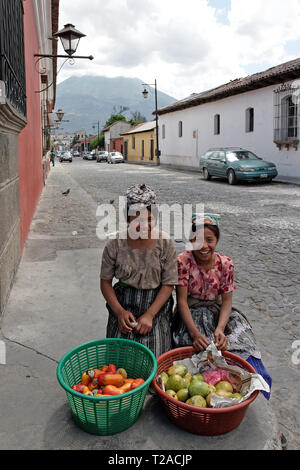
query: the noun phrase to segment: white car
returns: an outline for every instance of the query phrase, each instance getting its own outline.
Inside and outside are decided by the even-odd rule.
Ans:
[[[94,158],[93,154],[89,151],[86,151],[83,156],[83,159],[88,160],[93,160]]]
[[[73,157],[79,157],[80,155],[81,154],[77,151],[74,151],[73,153]]]
[[[108,163],[120,163],[124,162],[124,158],[122,154],[119,152],[110,152],[108,156]]]
[[[61,162],[66,161],[72,162],[72,156],[70,152],[68,151],[62,151],[59,157],[59,161]]]
[[[105,161],[107,162],[108,158],[108,154],[109,155],[107,151],[99,151],[97,157],[96,161],[98,162]]]

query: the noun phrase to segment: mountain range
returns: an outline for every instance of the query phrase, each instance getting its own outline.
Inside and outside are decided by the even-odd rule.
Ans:
[[[100,133],[111,114],[116,114],[125,109],[122,113],[127,120],[133,119],[133,113],[140,113],[148,121],[152,120],[156,117],[152,114],[155,109],[155,92],[153,87],[146,87],[149,92],[147,100],[143,97],[142,92],[144,90],[143,81],[137,78],[130,78],[122,77],[110,78],[102,76],[86,76],[76,77],[74,76],[67,79],[57,85],[55,110],[62,109],[65,114],[63,120],[68,122],[64,122],[60,125],[64,132],[75,132],[81,130],[85,130],[87,134],[97,134],[99,120],[99,127]],[[174,103],[177,99],[157,90],[158,102],[158,108]]]

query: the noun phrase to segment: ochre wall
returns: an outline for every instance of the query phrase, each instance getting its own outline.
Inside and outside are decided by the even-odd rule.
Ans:
[[[156,140],[154,131],[146,131],[148,132],[143,132],[127,135],[129,136],[124,136],[124,141],[128,141],[128,161],[137,162],[144,162],[151,163],[156,161],[155,151],[156,147]],[[150,159],[150,144],[153,139],[153,160]],[[132,148],[132,139],[133,135],[135,138],[135,149]],[[142,158],[142,141],[144,141],[144,158]]]

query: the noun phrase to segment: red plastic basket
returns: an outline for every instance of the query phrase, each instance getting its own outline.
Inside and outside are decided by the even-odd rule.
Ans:
[[[259,391],[255,391],[248,399],[241,403],[234,406],[223,408],[202,408],[191,406],[172,398],[163,391],[156,382],[158,375],[167,370],[172,365],[174,361],[179,361],[186,358],[192,357],[196,352],[192,347],[184,347],[169,351],[161,355],[157,359],[157,373],[153,381],[153,385],[161,400],[168,418],[177,426],[187,431],[195,434],[211,436],[228,433],[237,427],[242,422],[248,407],[257,397]],[[254,373],[256,372],[251,365],[237,355],[225,351],[222,353],[228,364],[235,365]]]

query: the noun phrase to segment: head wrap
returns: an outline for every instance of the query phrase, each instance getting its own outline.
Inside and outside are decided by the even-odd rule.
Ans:
[[[216,214],[206,213],[196,213],[192,214],[192,223],[196,225],[196,227],[199,226],[206,224],[214,225],[218,227],[219,227],[220,221],[220,215]]]
[[[126,192],[125,195],[128,207],[132,205],[138,204],[142,205],[146,207],[156,204],[156,197],[155,193],[152,188],[143,184],[136,184],[129,187]]]

